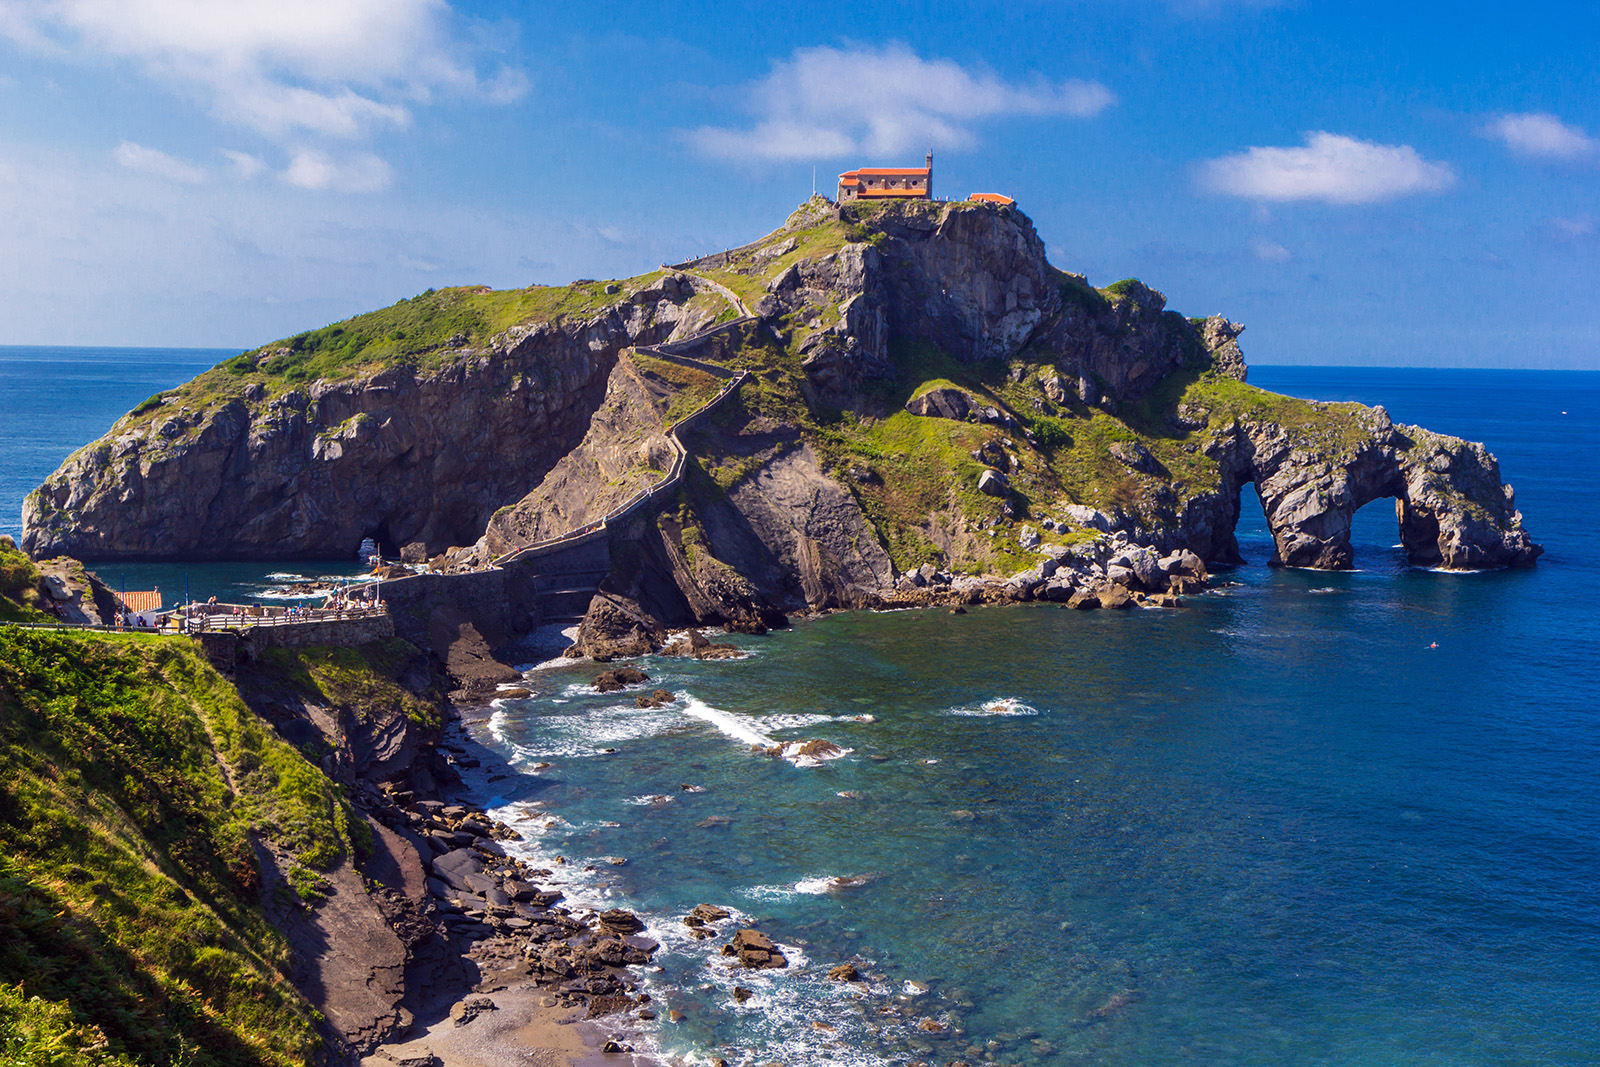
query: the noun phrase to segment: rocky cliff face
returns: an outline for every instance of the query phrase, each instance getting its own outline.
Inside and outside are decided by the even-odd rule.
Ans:
[[[1178,368],[1209,366],[1209,351],[1231,342],[1240,328],[1203,333],[1182,317],[1165,310],[1165,296],[1133,280],[1101,292],[1051,265],[1029,218],[1014,210],[910,202],[886,207],[857,223],[856,240],[820,256],[797,258],[774,271],[798,246],[792,236],[736,261],[718,257],[731,271],[763,282],[766,291],[754,307],[765,319],[785,321],[798,338],[806,372],[825,393],[839,398],[871,381],[894,376],[888,341],[927,343],[963,362],[1007,361],[1024,354],[1057,364],[1072,378],[1074,391],[1091,401],[1137,399]],[[844,225],[850,210],[814,201],[791,218],[789,229],[832,220]]]
[[[74,454],[24,505],[24,549],[36,557],[65,553],[91,559],[343,558],[369,535],[394,549],[419,540],[433,553],[478,541],[492,512],[530,491],[587,434],[620,351],[631,344],[661,341],[692,311],[693,287],[667,276],[586,319],[516,325],[481,345],[446,349],[442,367],[422,373],[404,364],[341,380],[315,381],[292,387],[269,372],[237,376],[219,368],[149,410],[125,417],[107,436]]]

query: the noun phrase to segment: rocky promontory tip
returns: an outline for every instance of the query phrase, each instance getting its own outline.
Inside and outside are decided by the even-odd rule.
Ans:
[[[492,645],[544,621],[582,621],[570,653],[602,660],[659,652],[706,658],[741,654],[698,629],[758,634],[800,612],[899,604],[1048,599],[1078,605],[1173,604],[1203,584],[1205,567],[1241,562],[1234,534],[1246,485],[1260,502],[1275,543],[1274,564],[1325,569],[1354,566],[1349,533],[1355,511],[1381,498],[1396,502],[1398,538],[1412,564],[1449,570],[1526,566],[1539,557],[1493,456],[1480,445],[1393,422],[1381,408],[1297,400],[1247,385],[1239,324],[1219,315],[1186,319],[1136,278],[1101,286],[1051,265],[1030,220],[1013,206],[971,202],[834,203],[818,196],[756,243],[625,281],[511,291],[447,289],[249,352],[131,411],[105,438],[77,452],[27,501],[25,544],[33,554],[72,551],[88,558],[246,558],[343,555],[370,536],[429,573],[384,582],[402,630],[465,617]],[[1142,551],[1159,563],[1184,552],[1201,564],[1145,574]]]

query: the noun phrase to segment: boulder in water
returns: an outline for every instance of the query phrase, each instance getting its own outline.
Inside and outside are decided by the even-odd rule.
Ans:
[[[604,672],[595,678],[594,683],[596,690],[602,693],[617,691],[648,680],[648,674],[630,665],[615,669]]]
[[[752,969],[776,969],[788,967],[788,961],[772,940],[758,931],[751,929],[741,929],[734,936],[731,942],[722,949],[722,955],[737,957],[744,967]]]

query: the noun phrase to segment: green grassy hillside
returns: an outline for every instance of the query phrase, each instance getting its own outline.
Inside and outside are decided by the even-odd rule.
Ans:
[[[272,733],[185,639],[0,629],[0,1063],[257,1065],[304,1064],[319,1048],[316,1013],[286,980],[287,949],[256,903],[260,874],[251,843],[257,837],[292,857],[295,887],[306,897],[317,893],[318,873],[350,849],[348,808],[322,773]]]
[[[39,590],[40,574],[28,556],[18,550],[10,537],[2,537],[0,541],[0,622],[53,622],[55,618],[42,610],[42,597]]]

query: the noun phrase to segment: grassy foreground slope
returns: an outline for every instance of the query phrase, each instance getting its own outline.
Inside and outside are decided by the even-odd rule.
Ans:
[[[260,1065],[305,1064],[320,1048],[316,1013],[286,979],[287,947],[256,904],[260,875],[252,840],[268,843],[291,864],[291,879],[305,896],[316,893],[317,873],[350,850],[349,810],[323,774],[271,732],[185,639],[0,629],[0,1063]]]

